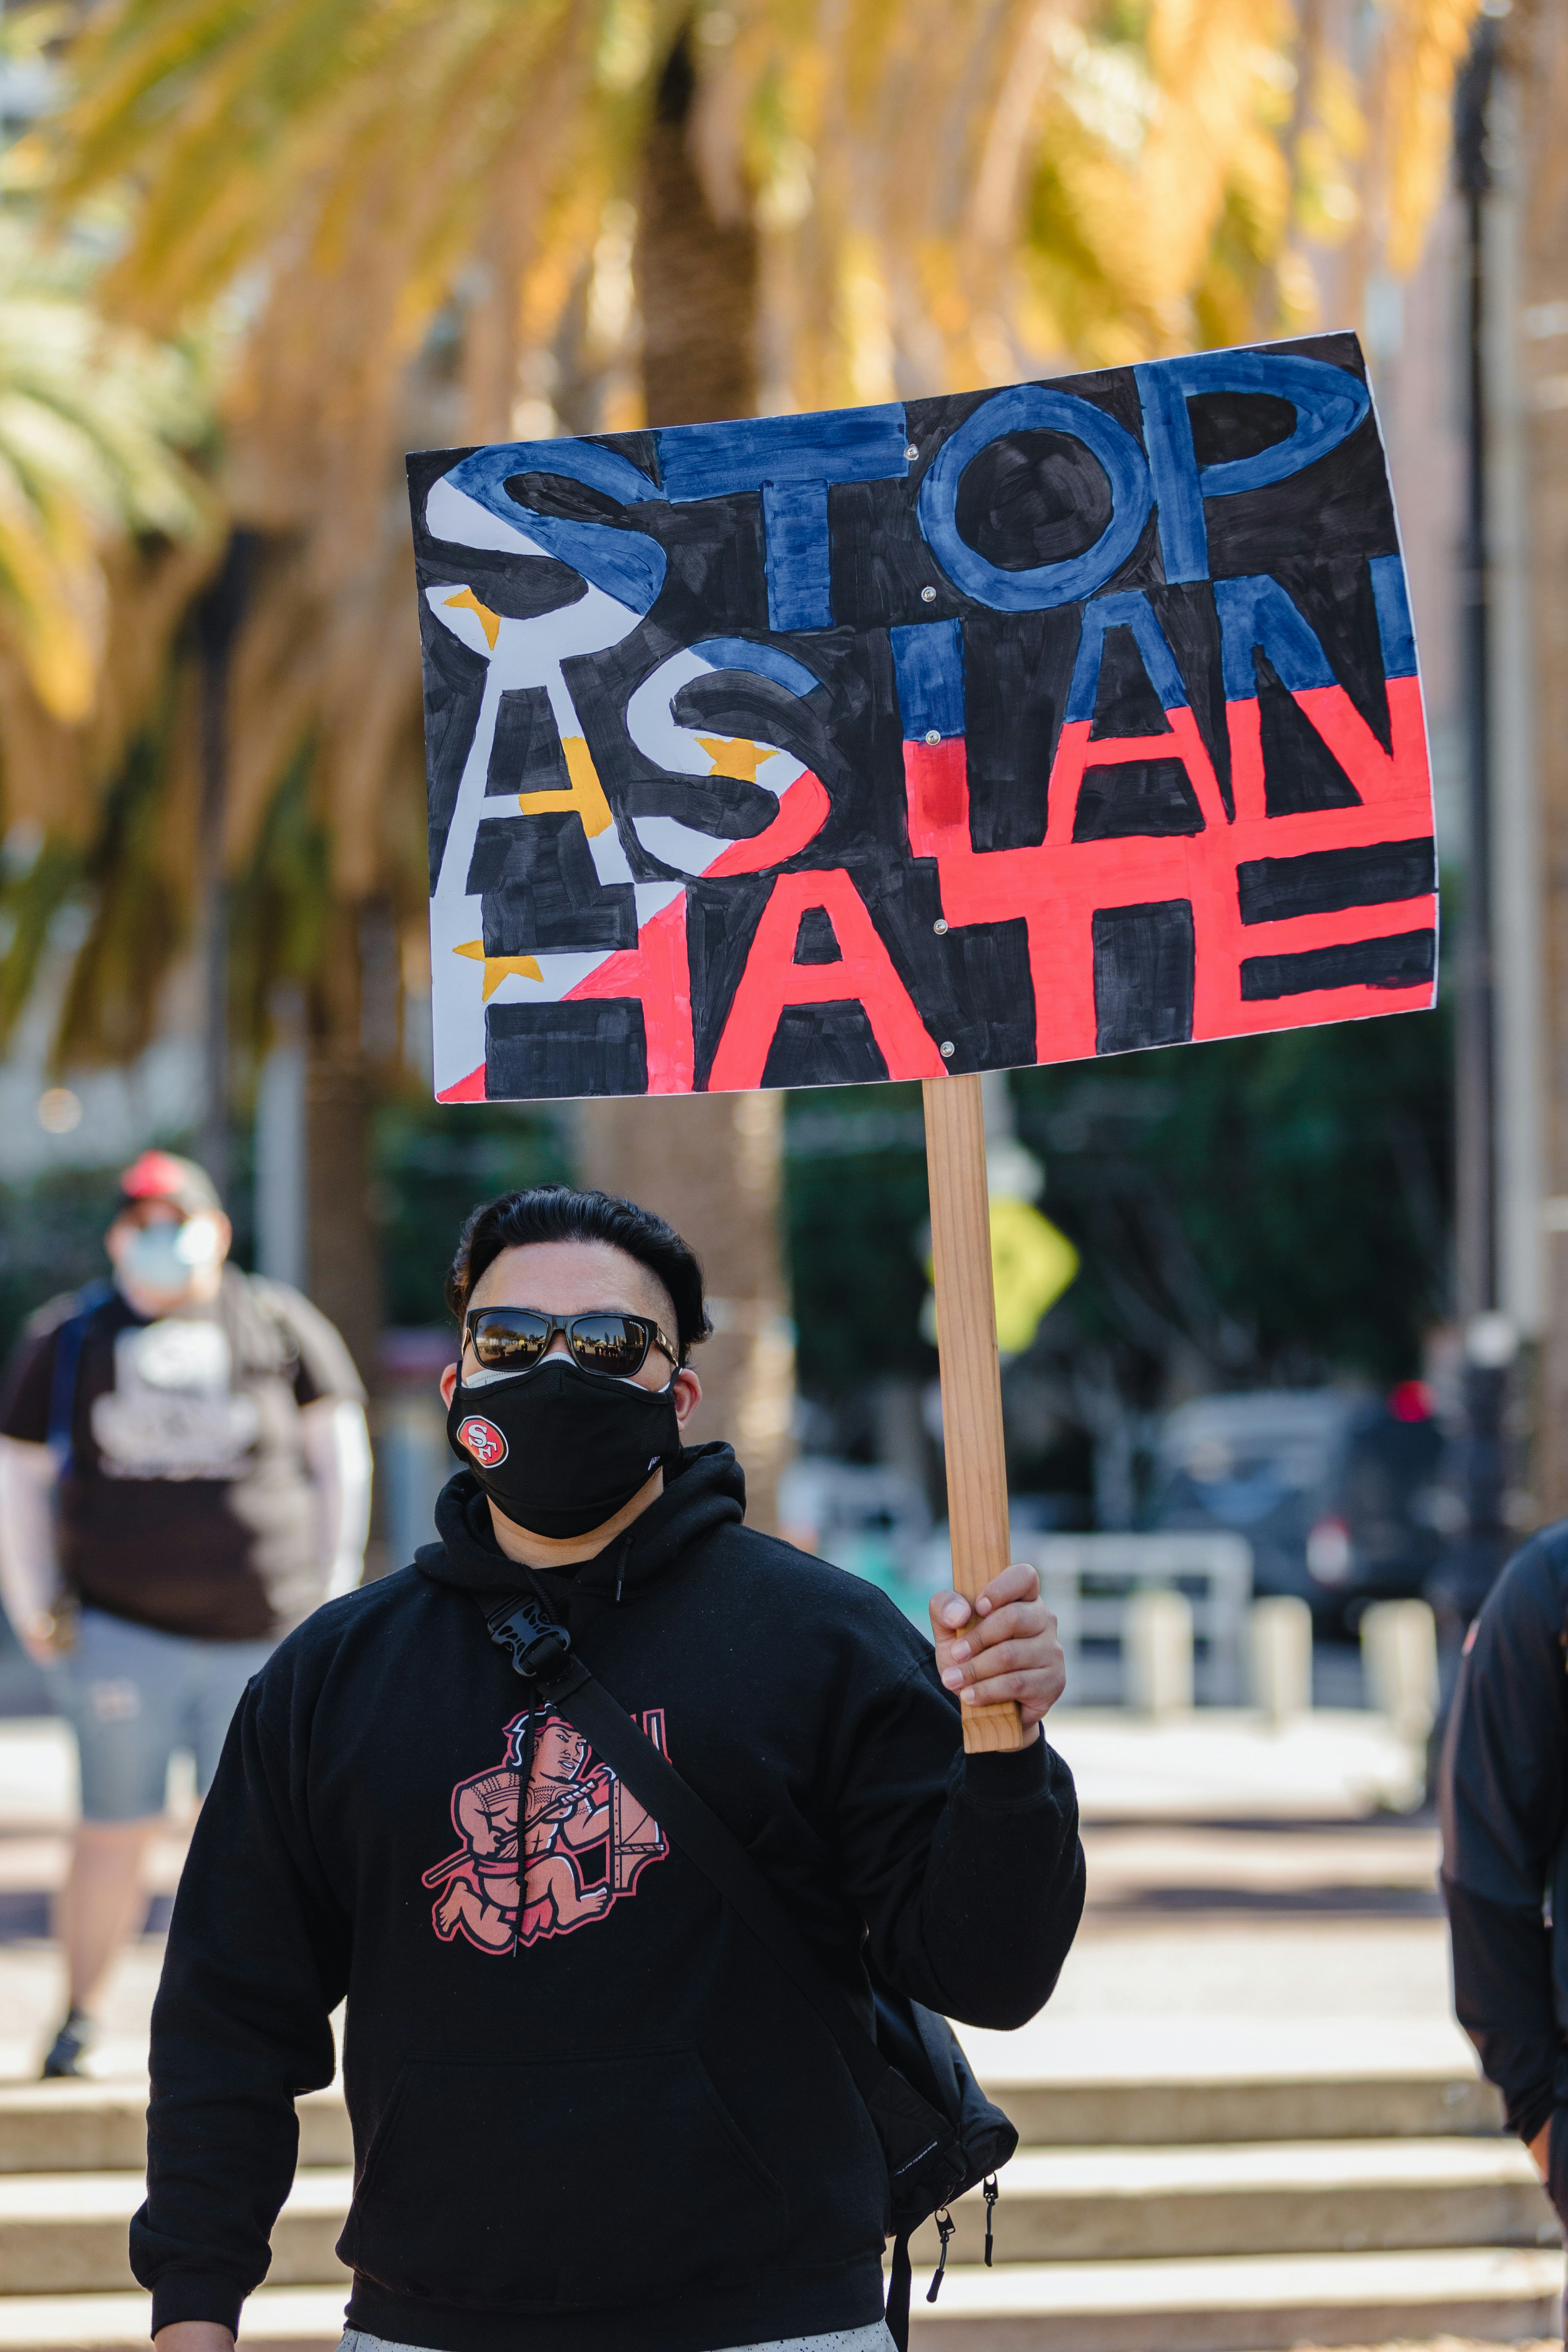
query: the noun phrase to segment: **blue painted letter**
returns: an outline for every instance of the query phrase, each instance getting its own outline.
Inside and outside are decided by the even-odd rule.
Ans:
[[[563,440],[485,446],[460,461],[445,478],[479,505],[639,614],[650,609],[663,583],[667,565],[663,549],[652,538],[602,524],[546,516],[510,498],[505,482],[522,475],[536,474],[574,479],[626,505],[660,498],[657,486],[630,460],[588,441]]]
[[[924,537],[949,578],[969,597],[994,610],[1011,612],[1052,608],[1089,596],[1110,579],[1136,547],[1152,503],[1148,473],[1136,441],[1108,413],[1076,396],[1028,384],[1001,392],[984,403],[945,442],[921,484],[918,514]],[[1099,541],[1080,556],[1015,572],[995,566],[960,536],[955,518],[960,481],[969,464],[990,444],[1010,434],[1047,431],[1073,436],[1087,446],[1104,470],[1111,491],[1111,517]]]
[[[904,409],[896,404],[865,409],[666,429],[655,436],[665,493],[676,504],[744,492],[761,492],[766,539],[765,561],[770,626],[778,631],[832,628],[827,489],[831,484],[904,478],[908,472]]]
[[[1370,406],[1370,394],[1362,381],[1339,366],[1297,354],[1218,351],[1142,364],[1134,368],[1142,408],[1145,447],[1157,505],[1164,576],[1169,584],[1209,577],[1205,498],[1238,494],[1284,480],[1341,444],[1361,421]],[[1218,392],[1270,394],[1290,404],[1297,413],[1294,429],[1285,439],[1250,456],[1198,468],[1187,404],[1189,398]]]

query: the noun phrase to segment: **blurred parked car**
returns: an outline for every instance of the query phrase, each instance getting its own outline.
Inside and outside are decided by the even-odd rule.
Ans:
[[[1324,1623],[1353,1626],[1362,1606],[1373,1600],[1417,1596],[1438,1555],[1446,1497],[1438,1485],[1443,1443],[1424,1383],[1407,1381],[1382,1398],[1335,1390],[1271,1391],[1200,1398],[1172,1412],[1161,1425],[1148,1526],[1163,1530],[1222,1528],[1245,1534],[1253,1546],[1257,1593],[1304,1597]]]

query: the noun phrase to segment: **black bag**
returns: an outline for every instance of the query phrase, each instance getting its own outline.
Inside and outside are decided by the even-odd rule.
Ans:
[[[535,1583],[532,1592],[512,1591],[479,1604],[489,1633],[541,1701],[569,1721],[735,1910],[833,2034],[877,2128],[889,2168],[894,2249],[886,2317],[899,2352],[907,2352],[910,2284],[909,2237],[927,2219],[935,2215],[942,2252],[926,2299],[937,2299],[954,2226],[947,2210],[955,2198],[984,2181],[986,2204],[985,2264],[991,2264],[996,2171],[1016,2150],[1018,2133],[1000,2109],[985,2098],[950,2025],[940,2015],[874,1981],[876,2028],[874,2039],[798,1935],[768,1882],[742,1845],[587,1668]],[[531,1777],[534,1709],[531,1704],[522,1756],[521,1786]]]

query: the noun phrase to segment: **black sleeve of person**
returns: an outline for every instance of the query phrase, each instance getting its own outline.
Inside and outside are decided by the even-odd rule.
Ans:
[[[946,2000],[930,2002],[965,2021],[1001,2030],[1015,2030],[1037,2013],[1053,1991],[1080,1921],[1085,1897],[1085,1871],[1074,1782],[1066,1762],[1042,1738],[1019,1754],[984,1753],[963,1758],[934,1838],[921,1906],[922,1941],[935,1981],[953,1990]]]
[[[350,1928],[303,1830],[302,1791],[290,1787],[290,1763],[260,1724],[258,1685],[252,1683],[235,1717],[212,1788],[200,1814],[171,1920],[165,1961],[153,2015],[146,2200],[131,2223],[131,2263],[137,2280],[153,2292],[153,2330],[184,2320],[211,2321],[237,2331],[241,2304],[268,2269],[270,2230],[293,2179],[298,2149],[295,2095],[330,2084],[335,2063],[330,2016],[346,1989]]]
[[[870,1959],[889,1986],[961,2022],[1006,2031],[1026,2022],[1050,1996],[1077,1930],[1084,1902],[1084,1870],[1072,1774],[1042,1738],[1019,1752],[953,1757],[958,1710],[929,1659],[909,1675],[874,1736],[860,1740],[841,1794],[834,1834],[847,1890],[868,1925]]]
[[[1475,2045],[1485,2074],[1503,2096],[1510,2128],[1530,2143],[1552,2113],[1557,2033],[1552,2000],[1550,1940],[1539,1906],[1533,1912],[1494,1904],[1446,1879],[1458,2018]]]
[[[1440,1789],[1444,1890],[1450,1919],[1457,2014],[1477,2047],[1485,2073],[1504,2095],[1510,2125],[1523,2138],[1532,2138],[1552,2112],[1561,2039],[1553,1999],[1552,1937],[1543,1916],[1548,1884],[1568,1812],[1568,1694],[1564,1673],[1564,1609],[1568,1602],[1568,1526],[1537,1537],[1511,1562],[1480,1612],[1460,1668],[1444,1750]]]

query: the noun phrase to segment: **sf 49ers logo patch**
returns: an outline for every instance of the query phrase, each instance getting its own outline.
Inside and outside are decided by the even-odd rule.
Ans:
[[[458,1433],[458,1444],[485,1468],[494,1468],[505,1460],[509,1450],[505,1437],[496,1425],[482,1416],[471,1415],[460,1423]]]
[[[613,1772],[596,1759],[582,1734],[551,1709],[537,1715],[527,1790],[520,1803],[528,1717],[521,1713],[507,1724],[501,1761],[458,1784],[451,1795],[451,1816],[458,1847],[422,1874],[424,1887],[441,1890],[431,1915],[436,1935],[447,1943],[460,1936],[482,1952],[500,1954],[571,1932],[604,1916],[616,1902],[634,1895],[642,1871],[670,1850],[658,1824]],[[663,1708],[644,1712],[640,1727],[661,1753],[667,1753]]]

